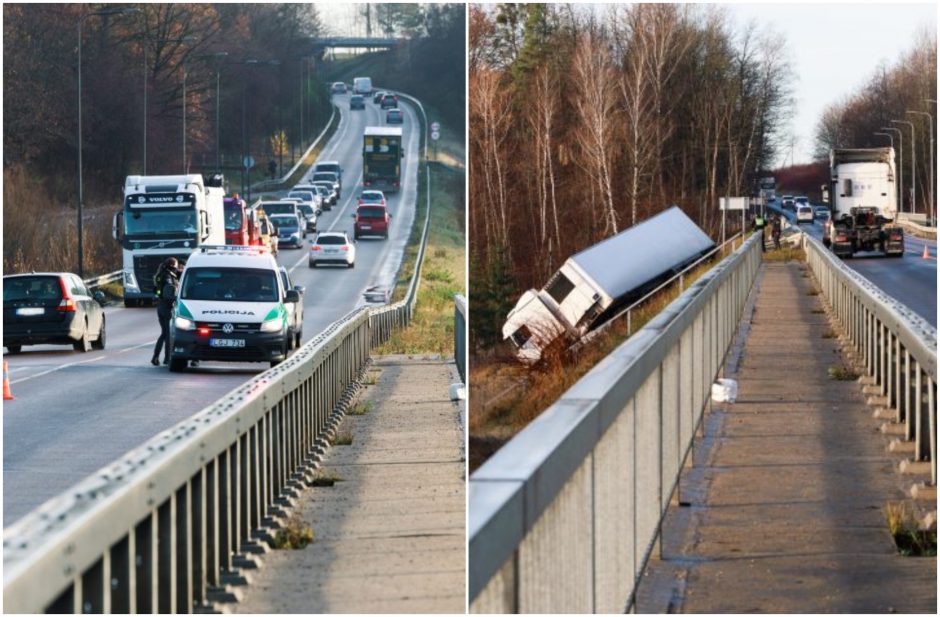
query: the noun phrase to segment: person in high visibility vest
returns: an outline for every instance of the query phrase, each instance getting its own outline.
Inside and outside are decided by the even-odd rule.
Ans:
[[[755,231],[759,231],[761,235],[761,247],[763,253],[766,249],[764,243],[764,229],[767,223],[766,220],[761,213],[758,213],[754,219],[753,223],[753,227]]]

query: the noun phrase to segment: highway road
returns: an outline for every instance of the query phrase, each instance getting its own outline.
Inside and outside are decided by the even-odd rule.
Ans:
[[[905,234],[905,254],[903,258],[887,258],[879,253],[858,253],[853,258],[844,260],[845,264],[866,278],[885,292],[907,306],[913,311],[925,319],[936,329],[937,323],[937,242]],[[804,223],[798,226],[811,235],[822,240],[823,229],[818,221],[812,224]],[[792,212],[784,212],[793,225],[795,216]],[[922,257],[926,246],[929,257]]]
[[[108,307],[106,312],[108,341],[106,350],[78,353],[65,346],[25,346],[21,355],[6,355],[14,400],[4,404],[3,513],[5,526],[148,439],[192,415],[269,366],[261,363],[205,363],[182,374],[171,374],[165,366],[154,367],[149,362],[159,331],[155,308]],[[307,268],[308,248],[279,250],[278,262],[288,267],[295,284],[305,285],[303,339],[308,340],[361,303],[367,286],[393,284],[414,221],[420,134],[418,111],[403,101],[405,154],[402,192],[388,197],[393,220],[388,240],[364,238],[357,242],[356,268],[333,267]],[[318,222],[319,230],[347,230],[352,236],[352,218],[361,184],[363,128],[383,124],[385,114],[369,101],[364,111],[349,111],[347,95],[334,97],[343,118],[319,160],[338,160],[344,168],[342,197],[329,213],[324,211]]]

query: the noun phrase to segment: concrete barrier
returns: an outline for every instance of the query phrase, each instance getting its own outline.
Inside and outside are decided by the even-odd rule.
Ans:
[[[861,275],[849,268],[813,237],[804,233],[803,242],[809,264],[833,312],[864,367],[867,375],[878,388],[887,405],[894,413],[894,421],[904,425],[904,438],[915,443],[914,461],[930,461],[933,486],[937,482],[936,417],[937,364],[937,338],[936,329],[902,303],[887,295]]]
[[[621,345],[500,450],[471,476],[468,520],[470,610],[475,613],[551,612],[556,613],[625,612],[634,608],[636,586],[659,537],[661,523],[703,413],[712,382],[719,373],[761,262],[760,236],[756,235],[684,291],[681,296]]]

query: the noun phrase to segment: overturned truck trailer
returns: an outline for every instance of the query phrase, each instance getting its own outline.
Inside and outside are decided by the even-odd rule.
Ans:
[[[508,316],[502,330],[503,336],[515,346],[517,359],[527,364],[534,364],[541,360],[545,351],[551,347],[570,344],[614,315],[619,309],[640,298],[668,278],[712,249],[716,245],[678,206],[672,207],[569,258],[541,290],[529,290],[524,293]]]

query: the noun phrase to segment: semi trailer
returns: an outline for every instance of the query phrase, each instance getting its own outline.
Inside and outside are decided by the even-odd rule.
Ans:
[[[715,244],[678,206],[672,207],[620,233],[604,240],[568,258],[542,289],[526,291],[509,314],[502,330],[503,338],[515,347],[516,358],[528,365],[537,364],[550,348],[569,345],[616,314],[618,310],[639,299],[667,279],[714,248]]]

